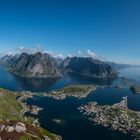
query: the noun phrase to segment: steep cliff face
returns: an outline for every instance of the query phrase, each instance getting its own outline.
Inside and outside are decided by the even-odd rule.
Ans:
[[[4,57],[0,58],[0,63],[5,64],[3,65],[9,66],[16,62],[17,58],[18,60],[19,55],[17,53],[16,55],[12,56],[14,55],[5,55]]]
[[[33,77],[49,77],[49,76],[53,77],[60,76],[61,74],[61,73],[58,67],[57,62],[54,58],[49,55],[45,53],[37,53],[33,55],[30,55],[26,53],[22,53],[16,61],[10,65],[10,69],[11,71],[16,73],[22,76]]]
[[[63,60],[59,60],[59,59],[53,57],[46,53],[40,53],[32,54],[22,53],[21,55],[13,57],[6,57],[6,56],[1,59],[1,63],[2,62],[7,65],[12,72],[17,74],[21,76],[30,77],[55,77],[62,76],[62,74],[67,73],[71,73],[86,76],[97,78],[111,78],[116,77],[116,73],[115,71],[110,65],[103,62],[99,60],[91,59],[93,58],[77,57],[67,58]]]
[[[68,73],[73,73],[85,76],[93,77],[98,78],[107,78],[116,77],[116,71],[111,68],[111,66],[101,61],[90,58],[78,57],[73,57],[71,58],[66,58],[63,63],[63,64],[65,71],[70,72]]]

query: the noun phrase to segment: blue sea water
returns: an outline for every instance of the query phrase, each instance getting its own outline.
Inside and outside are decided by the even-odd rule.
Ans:
[[[128,96],[128,107],[134,110],[140,111],[140,94],[133,94],[127,87],[120,89],[113,87],[107,87],[103,88],[100,88],[93,92],[86,98],[80,100],[72,97],[67,98],[63,101],[59,101],[45,97],[35,97],[28,100],[28,104],[32,104],[37,105],[45,109],[36,116],[39,118],[41,126],[46,129],[63,137],[63,140],[100,140],[104,139],[111,140],[131,140],[135,139],[128,134],[124,134],[120,132],[111,130],[100,125],[96,125],[92,122],[91,122],[77,110],[78,106],[88,103],[90,101],[94,101],[98,102],[98,104],[102,105],[107,104],[111,105],[120,101],[124,96]],[[104,80],[85,78],[78,76],[67,76],[62,78],[50,79],[52,78],[42,79],[22,78],[14,75],[10,73],[4,68],[0,65],[0,87],[15,91],[20,91],[27,90],[35,92],[39,92],[50,91],[56,89],[62,88],[66,85],[75,84],[87,84],[108,85],[112,85],[116,79],[108,79]],[[121,70],[119,76],[122,77],[126,77],[131,79],[135,79],[139,84],[140,72],[140,68],[130,68]],[[62,124],[56,124],[52,119],[61,119],[65,122]]]

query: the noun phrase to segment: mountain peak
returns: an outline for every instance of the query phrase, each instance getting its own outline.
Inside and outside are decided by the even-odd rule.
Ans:
[[[60,60],[54,57],[53,57],[47,53],[44,53],[38,52],[34,54],[30,54],[24,53],[20,54],[20,56],[16,57],[6,57],[6,59],[3,58],[0,60],[7,64],[10,70],[11,71],[16,74],[21,76],[30,77],[56,77],[61,76],[65,73],[69,74],[70,73],[97,78],[106,78],[115,77],[116,75],[116,73],[109,64],[106,64],[106,63],[96,59],[94,59],[90,57],[80,57],[76,56],[72,57],[68,57],[63,60]]]

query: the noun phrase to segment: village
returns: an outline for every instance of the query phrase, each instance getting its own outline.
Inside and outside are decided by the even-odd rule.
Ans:
[[[94,122],[96,124],[100,124],[104,126],[104,127],[108,127],[112,129],[112,130],[116,130],[120,131],[124,133],[129,133],[131,134],[138,140],[140,139],[140,112],[138,112],[131,110],[127,107],[127,97],[123,97],[123,100],[119,103],[112,105],[113,106],[107,105],[101,106],[99,105],[95,102],[91,102],[86,105],[83,105],[78,108],[79,111],[80,109],[80,112],[87,116],[89,120]]]

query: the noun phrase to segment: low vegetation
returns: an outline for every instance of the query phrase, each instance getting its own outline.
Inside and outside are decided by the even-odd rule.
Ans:
[[[20,104],[18,103],[16,99],[17,97],[14,93],[7,90],[1,89],[0,90],[0,120],[6,120],[4,119],[15,120],[19,120],[20,118],[20,112],[22,108]]]
[[[9,139],[20,140],[55,140],[59,140],[62,138],[58,136],[49,132],[46,130],[32,123],[34,121],[32,117],[27,118],[23,113],[20,113],[24,110],[22,105],[17,101],[18,97],[18,94],[15,93],[7,90],[1,89],[0,90],[0,139],[5,140]],[[17,129],[18,128],[20,131],[20,133]],[[21,124],[21,126],[20,126],[17,124]],[[18,127],[16,128],[16,125]],[[24,117],[24,121],[23,119]]]
[[[62,100],[66,98],[67,97],[75,97],[80,99],[83,98],[87,97],[91,92],[96,90],[96,86],[94,85],[69,85],[71,86],[67,86],[61,89],[53,91],[54,92],[49,93],[45,93],[44,96],[51,97],[58,100]]]

